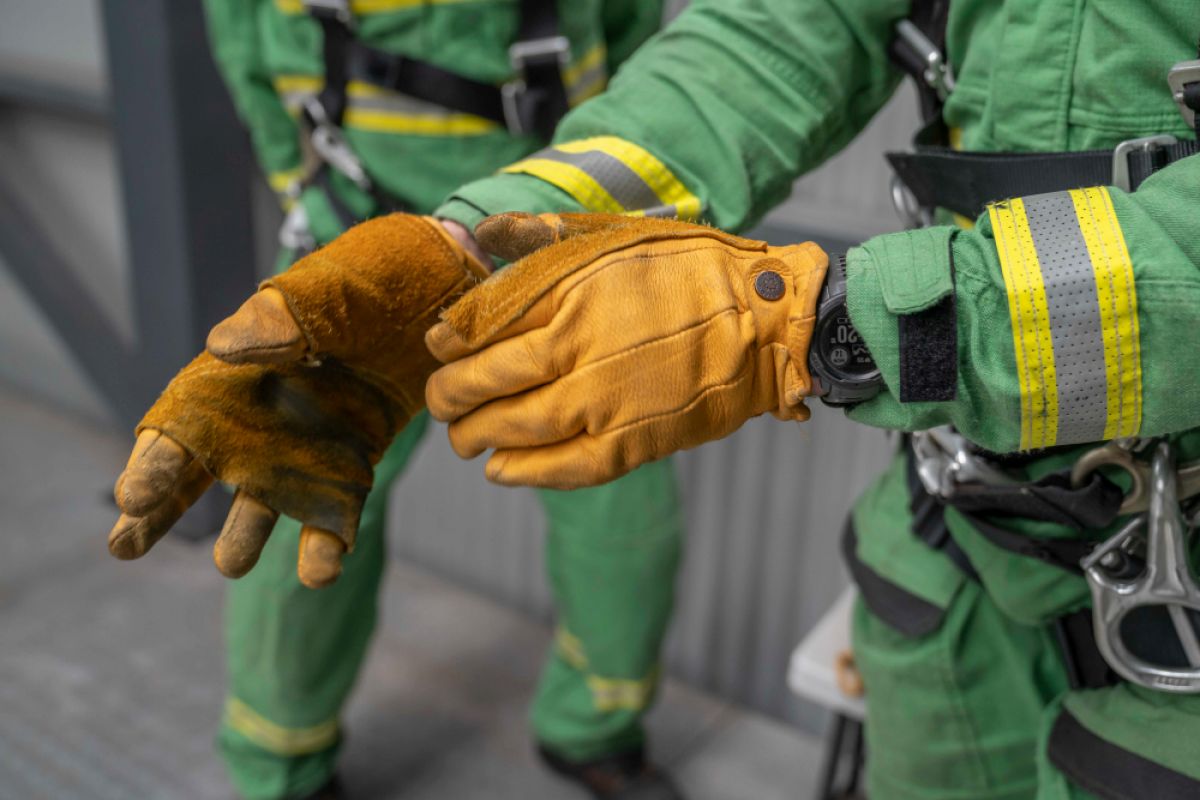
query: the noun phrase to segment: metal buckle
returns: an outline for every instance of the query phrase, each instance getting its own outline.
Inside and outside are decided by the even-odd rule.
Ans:
[[[320,158],[351,181],[363,191],[370,192],[372,188],[370,179],[358,158],[350,148],[340,130],[329,120],[324,107],[316,96],[304,100],[305,116],[312,128],[310,139],[313,149]]]
[[[1167,79],[1173,98],[1189,128],[1196,129],[1196,110],[1190,108],[1184,104],[1184,89],[1186,85],[1193,83],[1200,82],[1200,59],[1178,62],[1168,72]]]
[[[933,224],[933,209],[922,207],[913,193],[898,175],[893,174],[890,184],[890,190],[893,207],[907,230],[929,227]]]
[[[1132,191],[1128,158],[1131,153],[1141,150],[1149,152],[1168,146],[1176,144],[1179,140],[1174,136],[1167,133],[1151,136],[1132,139],[1121,142],[1114,148],[1112,160],[1112,177],[1111,184],[1127,192]]]
[[[315,239],[312,235],[306,210],[301,202],[296,202],[285,216],[278,233],[278,239],[281,246],[296,253],[309,252],[315,249]]]
[[[915,25],[909,20],[902,20],[896,23],[895,30],[898,37],[920,56],[925,65],[923,77],[927,85],[934,89],[939,99],[944,101],[955,88],[955,79],[952,69],[941,50]]]
[[[1180,509],[1174,457],[1169,443],[1160,442],[1155,449],[1150,469],[1150,496],[1147,515],[1133,520],[1081,561],[1093,599],[1093,624],[1097,647],[1111,668],[1129,681],[1148,688],[1173,693],[1200,693],[1200,638],[1191,623],[1186,610],[1200,611],[1200,589],[1189,569],[1187,539],[1188,529]],[[1137,609],[1150,606],[1166,606],[1189,667],[1150,663],[1129,649],[1120,629],[1126,616]],[[1145,565],[1132,579],[1114,573],[1114,568],[1127,561],[1131,542],[1144,525],[1145,529]]]
[[[507,129],[514,135],[522,135],[529,132],[522,118],[520,101],[527,89],[526,78],[526,67],[530,64],[549,60],[555,62],[561,71],[565,71],[569,65],[570,55],[570,43],[566,37],[562,35],[515,42],[510,47],[508,52],[510,64],[515,74],[514,78],[501,85],[502,108]]]
[[[1017,481],[971,452],[968,440],[949,426],[941,426],[912,434],[912,448],[918,475],[927,492],[943,499],[952,498],[959,485],[966,483],[980,483],[990,485],[1015,485]]]
[[[334,18],[352,30],[356,22],[348,0],[302,0],[305,9],[314,17]]]

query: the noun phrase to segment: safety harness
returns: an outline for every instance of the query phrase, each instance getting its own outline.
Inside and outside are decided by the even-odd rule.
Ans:
[[[1154,173],[1179,160],[1200,153],[1200,129],[1196,120],[1200,105],[1200,59],[1178,63],[1169,71],[1168,82],[1173,98],[1188,126],[1197,132],[1197,139],[1183,141],[1168,133],[1126,140],[1112,149],[1075,152],[963,152],[950,148],[948,131],[941,116],[945,100],[956,85],[952,68],[945,51],[946,30],[950,0],[914,0],[910,17],[896,24],[896,35],[889,50],[893,63],[915,80],[924,126],[915,138],[912,152],[890,152],[886,156],[897,177],[892,194],[898,211],[911,225],[929,224],[934,208],[943,208],[972,219],[981,214],[988,203],[1008,198],[1040,194],[1072,187],[1112,185],[1131,192]]]
[[[344,204],[330,185],[331,171],[339,173],[373,199],[382,212],[407,210],[404,202],[377,185],[347,142],[341,128],[347,105],[347,85],[354,80],[504,125],[513,135],[534,135],[547,140],[569,107],[563,76],[570,59],[569,40],[560,34],[556,0],[521,0],[516,40],[508,50],[513,77],[501,86],[468,78],[428,62],[374,48],[355,35],[357,25],[349,0],[302,0],[308,14],[321,26],[323,41],[324,84],[320,92],[304,102],[301,116],[309,144],[320,163],[288,191],[296,197],[311,184],[321,187],[345,228],[357,222],[355,213]],[[279,232],[283,245],[295,249],[311,249],[313,244],[303,207],[297,204]]]

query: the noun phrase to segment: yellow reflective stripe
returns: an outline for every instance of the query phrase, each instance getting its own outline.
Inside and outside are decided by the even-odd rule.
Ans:
[[[1056,371],[1045,288],[1022,199],[991,204],[988,208],[1007,292],[1012,327],[1021,405],[1021,423],[1020,450],[1030,450],[1054,445],[1057,438],[1058,404]]]
[[[572,86],[577,82],[584,72],[602,63],[606,57],[606,47],[604,43],[599,43],[590,49],[562,73],[563,83],[568,87]]]
[[[550,183],[566,192],[587,209],[592,212],[623,213],[627,211],[593,178],[583,170],[571,164],[533,157],[517,162],[502,169],[501,173],[516,173],[527,174]]]
[[[555,644],[558,651],[565,661],[574,668],[581,671],[587,669],[587,659],[581,640],[572,634],[560,625],[555,632]]]
[[[691,193],[658,158],[643,148],[631,142],[616,137],[602,136],[558,144],[553,148],[566,153],[581,153],[594,150],[606,153],[621,162],[640,177],[658,197],[663,206],[675,206],[679,219],[689,220],[698,218],[701,210],[701,203],[698,197]]]
[[[1135,284],[1131,259],[1107,188],[1098,187],[1069,191],[1094,272],[1104,348],[1107,394],[1107,414],[1104,439],[1136,435],[1140,428],[1142,400],[1142,372],[1140,358],[1140,335]]]
[[[303,755],[320,751],[335,743],[339,734],[339,724],[335,717],[317,725],[303,728],[289,728],[273,722],[260,715],[239,699],[231,697],[226,700],[224,719],[227,726],[270,752],[283,756]]]
[[[644,678],[637,680],[603,678],[591,675],[587,676],[586,681],[592,695],[594,707],[599,711],[633,710],[638,711],[645,709],[653,698],[658,678],[658,667]]]
[[[275,76],[272,81],[273,87],[278,94],[302,92],[318,93],[324,85],[323,77],[315,76],[290,74]]]
[[[429,5],[439,5],[458,4],[470,2],[490,2],[494,0],[351,0],[351,11],[355,14],[370,14]],[[306,9],[302,0],[275,0],[275,6],[281,13],[294,15],[306,13]]]
[[[296,167],[291,169],[276,171],[268,174],[267,179],[270,187],[277,193],[283,193],[296,181],[300,179],[304,176],[304,171],[303,167]]]
[[[416,115],[376,110],[358,109],[351,107],[346,110],[344,117],[344,127],[366,131],[435,136],[477,135],[497,130],[499,126],[489,120],[465,114],[437,115]]]

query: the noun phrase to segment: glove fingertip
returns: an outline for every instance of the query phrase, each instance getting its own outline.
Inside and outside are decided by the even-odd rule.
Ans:
[[[452,326],[445,322],[439,322],[429,329],[425,335],[426,346],[430,353],[442,363],[448,363],[459,359],[469,354],[472,350],[453,328]]]
[[[557,229],[540,217],[521,212],[511,212],[488,217],[479,223],[474,232],[476,240],[485,251],[508,261],[516,261],[538,250],[555,243],[558,239]]]

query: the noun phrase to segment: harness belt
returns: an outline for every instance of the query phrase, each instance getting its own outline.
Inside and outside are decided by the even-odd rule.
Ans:
[[[331,123],[339,126],[346,107],[346,85],[351,78],[453,110],[477,116],[505,125],[514,135],[533,134],[548,140],[559,120],[569,108],[562,74],[569,61],[569,41],[559,33],[556,0],[520,0],[520,19],[515,43],[508,50],[515,78],[501,86],[469,78],[425,61],[377,49],[359,40],[354,34],[354,20],[344,0],[304,0],[311,16],[320,24],[324,38],[325,85],[318,97]]]
[[[1048,153],[963,152],[936,146],[918,146],[915,152],[891,152],[885,157],[922,208],[944,208],[972,219],[982,213],[988,203],[1010,198],[1062,190],[1066,187],[1114,185],[1131,192],[1154,173],[1175,162],[1200,152],[1200,142],[1193,140],[1179,141],[1172,135],[1164,135],[1126,141],[1113,150]]]

